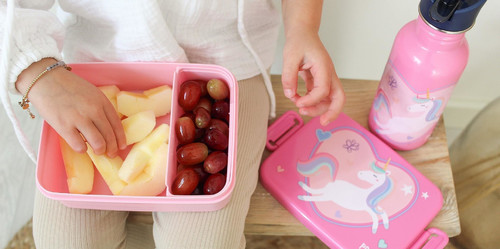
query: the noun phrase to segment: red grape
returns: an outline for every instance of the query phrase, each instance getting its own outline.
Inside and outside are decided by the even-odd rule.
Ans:
[[[207,85],[208,81],[204,80],[194,80],[200,85],[201,91],[201,96],[206,96],[208,94],[207,89]]]
[[[208,98],[204,97],[199,100],[198,105],[193,109],[198,109],[196,108],[201,107],[205,108],[210,114],[212,107],[212,101]]]
[[[177,168],[177,172],[179,172],[187,168],[190,168],[194,165],[188,165],[178,164]]]
[[[204,141],[211,149],[218,150],[225,150],[228,146],[228,137],[225,135],[220,131],[216,129],[211,129],[213,130],[208,130],[205,135]]]
[[[212,118],[207,128],[209,130],[216,129],[222,132],[224,135],[229,136],[229,128],[226,122],[223,121],[219,119]]]
[[[228,158],[225,152],[219,151],[215,151],[211,153],[210,153],[206,159],[205,160],[203,165],[203,169],[208,173],[213,174],[217,173],[226,167],[227,165]]]
[[[200,177],[199,176],[195,171],[193,168],[186,168],[179,172],[173,182],[171,192],[175,195],[188,195],[192,193],[198,185]]]
[[[195,142],[196,141],[202,141],[200,140],[204,137],[205,133],[205,129],[201,128],[196,128]]]
[[[200,183],[191,194],[192,195],[202,195],[203,193],[203,183],[202,185],[200,181]]]
[[[205,128],[208,126],[211,119],[210,113],[204,108],[203,107],[199,107],[194,110],[195,115],[195,123],[197,128]]]
[[[203,164],[197,164],[192,166],[191,166],[200,177],[200,183],[204,182],[208,177],[210,174],[208,172],[204,171],[204,167]]]
[[[213,118],[221,119],[226,121],[227,123],[229,120],[229,106],[228,102],[224,101],[217,101],[212,105],[212,109],[211,114]]]
[[[187,112],[183,114],[182,113],[181,117],[189,117],[194,123],[195,119],[195,114],[192,112]]]
[[[197,142],[193,143],[192,143],[181,146],[177,151],[177,159],[179,163],[186,165],[194,165],[200,163],[204,161],[208,155],[208,150],[207,146],[203,143]]]
[[[203,164],[188,165],[178,164],[177,168],[177,172],[179,172],[185,169],[190,168],[194,170],[199,176],[200,177],[199,182],[202,183],[205,181],[209,174],[203,169]]]
[[[179,91],[178,100],[179,105],[183,108],[184,111],[189,111],[194,109],[198,103],[201,96],[201,89],[200,84],[195,81],[185,81],[181,86]]]
[[[207,89],[208,93],[213,99],[218,100],[222,100],[228,97],[229,95],[229,89],[225,83],[218,79],[212,79],[208,81],[207,85]]]
[[[208,177],[204,184],[203,190],[204,194],[208,195],[212,195],[217,193],[221,191],[223,188],[226,182],[226,178],[223,174],[217,173],[213,174]]]
[[[175,124],[175,131],[179,144],[185,144],[192,143],[195,139],[196,134],[195,125],[192,120],[188,117],[180,117]]]

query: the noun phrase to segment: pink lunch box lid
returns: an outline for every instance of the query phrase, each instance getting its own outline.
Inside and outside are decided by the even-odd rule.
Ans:
[[[334,248],[358,248],[362,249],[385,248],[442,248],[449,242],[446,233],[434,228],[424,230],[441,208],[443,202],[441,193],[438,188],[397,153],[370,132],[343,113],[333,122],[326,126],[321,126],[318,117],[304,125],[297,112],[289,111],[273,123],[268,129],[268,148],[275,151],[262,163],[260,174],[262,184],[282,205],[329,247]]]

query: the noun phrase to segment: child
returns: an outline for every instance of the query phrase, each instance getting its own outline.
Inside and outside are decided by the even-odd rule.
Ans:
[[[46,73],[29,89],[31,82],[47,67],[55,64],[63,59],[67,62],[102,61],[167,61],[218,64],[227,68],[237,77],[239,86],[238,145],[236,185],[229,204],[221,210],[210,212],[183,212],[153,213],[154,223],[153,230],[156,248],[245,248],[243,229],[250,199],[257,182],[259,165],[265,143],[268,116],[274,116],[274,97],[267,72],[272,63],[279,24],[278,15],[271,1],[220,0],[216,1],[91,1],[59,0],[60,5],[69,17],[64,25],[48,10],[54,1],[23,1],[14,9],[11,0],[3,8],[4,43],[2,54],[4,65],[4,82],[12,93],[24,95],[29,91],[27,98],[38,112],[68,143],[76,151],[85,152],[84,137],[96,153],[115,157],[119,149],[125,148],[124,132],[119,118],[108,100],[90,83],[60,66]],[[344,94],[332,62],[318,35],[323,1],[282,0],[282,8],[286,39],[284,54],[282,79],[284,92],[297,106],[302,114],[313,116],[321,115],[321,124],[327,124],[338,115],[344,102]],[[127,212],[73,209],[51,200],[37,192],[33,218],[33,232],[37,248],[124,248],[126,243],[126,226]],[[300,97],[296,92],[298,74],[305,80],[308,93]],[[21,143],[34,160],[34,154],[21,137]],[[8,113],[12,111],[9,100],[1,99]]]

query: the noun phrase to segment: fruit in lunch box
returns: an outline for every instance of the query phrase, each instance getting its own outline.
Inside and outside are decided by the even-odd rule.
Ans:
[[[194,142],[196,143],[192,143],[184,145],[179,148],[176,153],[177,157],[177,161],[181,164],[188,165],[193,165],[201,163],[205,160],[208,155],[208,148],[204,143],[198,142]]]
[[[207,195],[212,195],[217,193],[221,191],[223,188],[226,182],[226,176],[220,173],[216,173],[209,176],[206,180],[203,187],[203,193]]]
[[[194,123],[195,119],[195,114],[192,112],[187,112],[182,115],[180,116],[182,117],[186,117],[190,118]]]
[[[209,83],[205,80],[193,80],[196,82],[200,85],[201,91],[201,95],[202,97],[207,95],[208,94],[207,87],[207,83]]]
[[[225,83],[218,79],[212,79],[208,81],[207,86],[207,91],[208,93],[213,99],[218,100],[222,100],[228,97],[229,95],[229,89],[227,85]]]
[[[99,155],[95,154],[92,148],[87,144],[87,153],[108,186],[111,191],[114,195],[118,195],[127,184],[119,178],[118,173],[123,162],[123,160],[118,156],[111,158],[106,155]]]
[[[171,190],[172,194],[177,195],[188,195],[192,193],[196,188],[198,185],[200,177],[195,171],[193,168],[186,168],[177,173],[172,185]]]
[[[171,100],[172,90],[170,86],[164,85],[162,86],[156,87],[145,91],[141,93],[126,91],[120,91],[117,95],[117,106],[118,112],[126,116],[130,116],[136,113],[148,110],[153,110],[156,117],[162,116],[170,112],[171,106]]]
[[[128,183],[132,182],[144,169],[152,157],[155,151],[164,143],[168,143],[169,129],[169,125],[166,124],[162,124],[157,127],[147,136],[141,141],[133,145],[132,149],[130,151],[123,162],[123,164],[119,170],[119,178]]]
[[[152,103],[153,110],[155,113],[156,117],[162,116],[165,115],[171,111],[171,107],[172,89],[171,87],[167,85],[162,85],[164,86],[161,86],[144,91],[144,93]]]
[[[93,187],[94,177],[94,167],[93,163],[91,159],[87,153],[79,153],[75,151],[68,145],[64,139],[60,137],[60,144],[61,152],[64,164],[67,177],[67,181],[69,193],[82,194],[86,194],[91,192]]]
[[[149,110],[141,112],[132,115],[122,120],[122,125],[124,129],[126,140],[127,145],[133,144],[142,140],[152,131],[156,124],[155,114],[153,110]]]
[[[195,118],[195,123],[197,128],[205,128],[208,126],[211,119],[210,113],[204,108],[200,107],[198,107],[198,108],[194,110]]]
[[[186,144],[191,143],[195,140],[196,136],[196,130],[195,125],[193,121],[190,117],[181,117],[176,121],[175,126],[175,131],[177,139],[179,144]]]
[[[211,114],[212,105],[212,101],[208,98],[204,97],[200,99],[197,105],[194,109],[195,110],[199,107],[201,107],[207,110],[209,114],[210,112]]]
[[[222,132],[224,135],[229,136],[229,128],[226,122],[223,121],[219,119],[212,118],[210,121],[209,126],[206,128],[209,130],[216,129]]]
[[[211,114],[213,118],[224,120],[227,122],[229,121],[229,103],[225,101],[221,100],[220,101],[216,101],[212,106],[212,109]]]
[[[222,151],[215,151],[211,153],[210,153],[205,160],[203,166],[204,171],[208,173],[213,174],[217,173],[224,169],[227,165],[228,157],[226,153]]]
[[[179,164],[177,168],[177,172],[179,172],[187,168],[191,168],[199,175],[200,179],[199,178],[199,183],[203,183],[210,174],[203,170],[203,164],[189,165],[187,165]]]
[[[175,133],[179,144],[176,154],[178,166],[177,170],[178,174],[172,186],[172,191],[175,195],[175,189],[179,189],[179,185],[183,180],[192,175],[192,171],[198,173],[197,186],[189,185],[189,191],[183,191],[182,194],[214,194],[220,191],[224,186],[226,182],[226,170],[228,162],[228,158],[226,150],[228,146],[229,127],[227,123],[229,120],[229,89],[224,81],[213,79],[209,81],[193,80],[189,80],[183,83],[179,91],[178,102],[184,111],[181,117],[177,119],[177,123],[194,123],[194,139],[185,140],[184,135],[179,131]],[[190,136],[193,129],[189,126]]]
[[[167,162],[168,152],[168,145],[164,142],[154,153],[151,158],[146,165],[142,173],[135,178],[135,179],[125,186],[119,194],[121,195],[140,196],[155,196],[163,192],[165,188],[165,182]]]
[[[198,103],[200,99],[202,92],[200,85],[200,84],[195,81],[185,81],[180,87],[178,98],[178,104],[182,107],[184,111],[190,111],[194,109]]]
[[[208,146],[210,148],[214,150],[225,150],[228,146],[228,137],[222,133],[222,132],[217,129],[213,129],[205,132],[204,141]]]
[[[98,87],[108,99],[110,101],[120,118],[122,118],[123,115],[122,114],[118,112],[117,105],[117,99],[116,97],[120,90],[116,85],[105,85],[107,86],[102,86]]]

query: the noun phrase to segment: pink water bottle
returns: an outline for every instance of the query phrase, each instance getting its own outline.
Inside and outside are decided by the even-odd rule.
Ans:
[[[419,147],[427,141],[439,119],[455,86],[467,64],[469,51],[465,36],[465,32],[471,28],[480,9],[485,4],[486,0],[421,0],[419,7],[419,17],[405,25],[397,34],[371,109],[369,117],[369,126],[372,131],[394,149],[403,150],[411,150]]]

